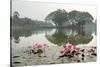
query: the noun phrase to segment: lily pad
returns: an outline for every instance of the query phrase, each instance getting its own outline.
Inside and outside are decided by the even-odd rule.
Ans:
[[[13,58],[17,58],[21,56],[13,56]]]
[[[22,62],[17,62],[19,61],[15,62],[12,63],[16,64],[20,64]]]

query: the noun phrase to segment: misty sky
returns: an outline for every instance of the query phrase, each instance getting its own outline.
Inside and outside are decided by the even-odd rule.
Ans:
[[[51,3],[41,2],[27,1],[20,1],[14,0],[16,1],[12,0],[12,12],[17,11],[19,12],[21,18],[22,17],[28,17],[34,20],[37,20],[35,19],[40,20],[44,20],[47,15],[52,12],[60,8],[60,9],[64,9],[68,12],[72,11],[73,10],[83,11],[88,12],[95,18],[96,18],[96,6],[85,5],[81,5],[69,4],[63,4]]]

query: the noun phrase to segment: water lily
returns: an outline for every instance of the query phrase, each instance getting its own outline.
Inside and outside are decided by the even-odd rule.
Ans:
[[[28,46],[28,48],[39,49],[41,48],[42,49],[47,47],[46,44],[32,44]]]
[[[48,46],[45,44],[43,44],[43,48],[47,48]]]
[[[37,54],[40,58],[43,53],[44,53],[44,57],[46,57],[45,52],[46,50],[44,49],[48,46],[45,44],[39,44],[35,43],[37,44],[32,44],[27,47],[29,48],[31,53],[36,54]]]
[[[60,52],[60,53],[64,53],[66,51],[64,47]]]
[[[61,54],[60,58],[61,57],[66,57],[64,56],[69,57],[74,57],[76,55],[78,55],[76,54],[80,52],[80,48],[75,46],[76,45],[69,44],[69,43],[65,45],[64,45],[60,52]]]
[[[66,46],[69,48],[67,49],[70,49],[74,46],[71,45]]]
[[[75,48],[75,46],[71,44],[67,43],[69,44],[67,44],[63,46],[66,51],[73,51]]]
[[[36,45],[33,45],[32,48],[35,49],[36,47]]]
[[[80,52],[80,48],[76,47],[78,48],[75,48],[76,53],[77,52]]]
[[[43,47],[43,45],[38,44],[37,47],[39,49]]]

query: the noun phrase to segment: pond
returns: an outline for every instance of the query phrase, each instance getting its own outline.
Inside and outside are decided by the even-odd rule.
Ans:
[[[85,62],[96,61],[96,33],[95,28],[79,29],[62,28],[38,28],[34,29],[14,29],[12,33],[12,41],[11,39],[12,43],[11,45],[12,47],[12,65],[17,66],[40,65],[49,64],[53,64],[68,63]],[[79,57],[75,56],[71,58],[66,57],[62,57],[60,51],[63,47],[66,44],[70,44],[75,45],[75,46],[80,48],[81,51]],[[42,51],[42,53],[40,57],[39,54],[35,54],[31,53],[29,48],[27,47],[30,45],[35,45],[38,44],[43,44],[41,45],[45,44],[46,46],[45,51]],[[82,50],[85,50],[86,52],[83,55]],[[91,53],[94,49],[94,54],[91,54]],[[90,50],[90,56],[89,54],[89,48]],[[85,58],[83,58],[84,56],[85,54]],[[88,50],[88,52],[86,51],[87,50]]]

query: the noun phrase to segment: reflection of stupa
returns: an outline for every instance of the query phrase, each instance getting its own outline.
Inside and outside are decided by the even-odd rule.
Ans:
[[[76,44],[74,45],[81,44],[86,44],[90,42],[92,40],[93,36],[90,34],[85,34],[84,30],[83,32],[81,31],[69,30],[65,29],[64,31],[64,29],[58,30],[60,29],[56,29],[55,33],[51,35],[50,34],[46,34],[46,38],[51,42],[60,46],[66,44],[67,43]],[[68,33],[67,34],[67,32],[68,32]]]

